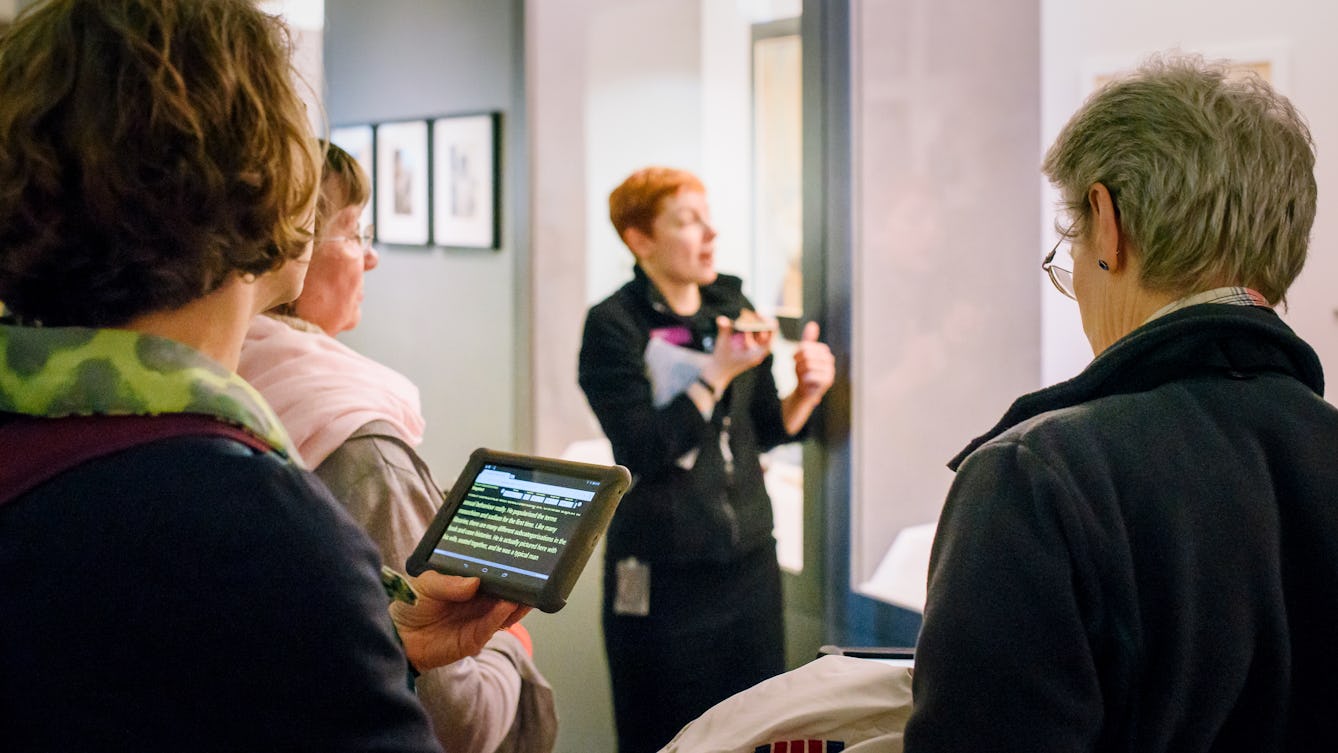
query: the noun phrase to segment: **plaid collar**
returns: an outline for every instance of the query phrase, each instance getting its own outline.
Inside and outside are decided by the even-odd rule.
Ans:
[[[1216,288],[1192,294],[1172,302],[1153,313],[1143,324],[1149,322],[1174,311],[1194,305],[1208,303],[1249,306],[1272,308],[1268,301],[1261,294],[1254,290],[1246,287],[1233,286]]]

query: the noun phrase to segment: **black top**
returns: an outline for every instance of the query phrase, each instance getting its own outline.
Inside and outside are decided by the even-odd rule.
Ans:
[[[404,658],[394,638],[377,573],[379,558],[369,541],[311,474],[229,439],[190,437],[161,440],[85,463],[0,507],[0,748],[14,751],[436,751],[424,714],[406,683]]]
[[[916,708],[906,731],[906,751],[1252,751],[1338,750],[1338,641],[1338,410],[1322,399],[1323,377],[1315,353],[1268,309],[1209,304],[1190,307],[1159,318],[1117,342],[1074,379],[1019,399],[998,426],[966,449],[946,503],[932,554],[928,598],[913,677]]]
[[[615,461],[631,470],[635,482],[622,501],[607,534],[606,556],[616,558],[632,555],[650,561],[678,562],[727,561],[772,542],[773,517],[758,454],[795,438],[785,431],[770,358],[732,380],[711,418],[705,419],[685,392],[657,408],[653,402],[651,381],[646,372],[645,351],[653,335],[686,340],[682,347],[709,352],[717,331],[715,317],[722,315],[733,318],[752,306],[742,293],[740,279],[726,275],[701,288],[702,305],[696,314],[685,318],[673,312],[639,266],[632,281],[588,311],[579,362],[579,382],[612,447]],[[733,469],[721,448],[722,433],[727,439]]]

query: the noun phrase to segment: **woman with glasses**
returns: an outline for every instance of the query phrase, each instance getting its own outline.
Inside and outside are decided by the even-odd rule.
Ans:
[[[385,564],[400,570],[442,502],[441,492],[415,448],[421,443],[425,426],[416,386],[403,375],[348,348],[332,336],[355,328],[360,321],[364,274],[378,265],[371,229],[358,224],[371,194],[369,179],[353,157],[337,145],[321,143],[325,158],[316,210],[314,249],[302,292],[295,300],[254,319],[243,345],[238,371],[272,406],[306,462],[375,543]],[[557,728],[551,690],[532,661],[529,635],[519,623],[493,637],[480,654],[420,675],[415,687],[445,750],[482,753],[551,750]]]
[[[1018,399],[994,428],[968,445],[950,465],[957,473],[938,526],[914,677],[914,710],[904,737],[906,751],[1265,751],[1338,749],[1338,642],[1338,410],[1323,399],[1323,376],[1317,355],[1275,313],[1304,262],[1317,201],[1311,134],[1293,105],[1256,77],[1239,78],[1196,59],[1157,59],[1094,94],[1067,124],[1043,161],[1070,221],[1071,267],[1052,251],[1043,264],[1057,288],[1075,301],[1096,359],[1076,378]]]

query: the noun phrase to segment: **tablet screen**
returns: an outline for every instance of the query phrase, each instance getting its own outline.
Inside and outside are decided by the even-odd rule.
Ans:
[[[518,587],[529,589],[541,587],[553,571],[563,551],[602,484],[602,480],[565,475],[557,472],[493,463],[483,465],[428,559],[429,564],[461,572],[471,572],[516,582]]]
[[[429,568],[449,575],[477,576],[481,581],[479,591],[551,612],[561,609],[632,480],[628,471],[620,465],[605,466],[480,448],[474,451],[406,565],[409,574],[418,575]]]

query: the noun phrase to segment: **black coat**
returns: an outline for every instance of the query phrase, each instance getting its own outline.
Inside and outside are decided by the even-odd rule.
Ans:
[[[914,682],[916,708],[906,732],[906,751],[1252,751],[1338,750],[1338,418],[1338,410],[1322,399],[1323,377],[1315,353],[1268,309],[1207,304],[1175,311],[1140,328],[1111,347],[1075,379],[1019,399],[995,428],[964,450],[937,532]]]
[[[315,477],[269,453],[259,453],[231,439],[192,436],[159,440],[83,463],[0,506],[0,749],[7,751],[439,751],[421,707],[406,683],[405,660],[390,626],[374,546]]]
[[[621,503],[608,532],[606,553],[613,559],[632,555],[651,562],[727,561],[772,542],[773,519],[758,454],[793,439],[784,428],[770,358],[731,381],[710,420],[703,417],[686,392],[655,408],[644,355],[653,330],[671,330],[691,337],[687,347],[708,351],[716,331],[715,316],[737,317],[741,310],[750,307],[738,278],[724,275],[701,289],[702,306],[695,316],[683,317],[673,313],[639,266],[632,281],[588,311],[579,362],[579,383],[611,444],[616,462],[628,467],[636,481]],[[721,445],[722,430],[726,433],[733,466],[730,473]],[[677,461],[692,450],[698,451],[690,469],[682,468]]]

